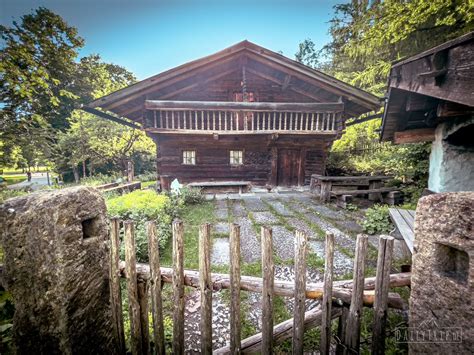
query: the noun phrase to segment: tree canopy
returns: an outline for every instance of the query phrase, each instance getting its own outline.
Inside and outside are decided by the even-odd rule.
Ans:
[[[84,43],[76,29],[68,25],[60,16],[45,8],[41,7],[24,16],[18,21],[14,21],[11,27],[0,26],[0,34],[2,41],[0,49],[0,96],[2,104],[0,115],[0,166],[30,167],[40,160],[54,162],[58,171],[63,172],[68,169],[77,169],[78,164],[83,163],[84,171],[87,163],[89,172],[93,171],[103,165],[108,165],[110,169],[120,170],[123,166],[123,161],[139,154],[153,156],[154,150],[152,142],[141,132],[95,117],[78,109],[80,105],[134,83],[136,79],[132,73],[117,65],[103,62],[99,55],[92,55],[82,58],[77,57]]]
[[[392,62],[411,56],[471,31],[474,30],[474,2],[463,0],[383,0],[352,0],[351,2],[334,5],[335,13],[330,26],[331,42],[319,50],[309,38],[302,42],[296,55],[296,60],[332,75],[337,78],[381,97],[385,94],[388,77]],[[336,159],[332,159],[332,169],[337,165],[342,166],[348,171],[388,173],[404,179],[418,180],[422,186],[427,177],[429,148],[428,144],[414,144],[402,146],[387,146],[383,149],[377,149],[362,156],[352,156],[346,153],[369,143],[377,144],[379,138],[378,131],[382,120],[378,119],[347,127],[343,137],[332,146]],[[347,152],[338,155],[337,152]]]

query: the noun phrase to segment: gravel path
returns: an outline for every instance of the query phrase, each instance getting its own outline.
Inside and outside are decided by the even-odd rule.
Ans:
[[[238,199],[216,201],[216,217],[220,222],[215,224],[214,231],[220,236],[213,239],[211,261],[212,265],[229,265],[229,238],[223,236],[229,232],[228,220],[240,225],[241,237],[241,254],[243,263],[255,263],[261,260],[260,238],[257,231],[261,225],[269,225],[273,231],[273,248],[279,264],[275,266],[275,279],[293,281],[294,275],[293,259],[294,255],[294,229],[303,230],[309,235],[309,250],[323,260],[325,255],[324,231],[334,232],[336,242],[334,275],[342,275],[352,271],[353,261],[351,255],[355,248],[355,238],[346,232],[359,228],[355,220],[349,217],[347,212],[334,210],[320,203],[305,193],[290,193],[286,194],[266,194],[259,196],[245,196]],[[213,319],[214,349],[224,345],[229,340],[229,313],[228,306],[222,297],[222,292],[215,292],[213,298]],[[186,316],[186,335],[188,352],[199,350],[199,292],[193,292],[188,297]],[[242,305],[246,311],[245,318],[258,332],[261,327],[261,295],[249,292]],[[322,271],[308,268],[307,282],[317,282],[323,279]],[[293,300],[285,297],[285,305],[291,314],[293,307]],[[306,309],[310,309],[318,305],[319,301],[307,300]]]

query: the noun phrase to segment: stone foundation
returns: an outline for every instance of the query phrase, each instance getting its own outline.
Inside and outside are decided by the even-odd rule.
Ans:
[[[409,349],[411,354],[470,354],[474,348],[474,236],[473,228],[474,214],[474,192],[436,194],[424,197],[419,201],[416,212],[414,249],[412,271],[412,287],[410,299],[410,316]]]
[[[0,223],[2,230],[1,242],[5,253],[3,276],[5,286],[13,295],[15,307],[13,338],[17,354],[33,354],[37,353],[50,354],[88,354],[101,353],[114,354],[119,349],[111,311],[109,280],[108,230],[104,200],[95,189],[83,187],[76,187],[55,191],[44,191],[9,200],[0,207]]]

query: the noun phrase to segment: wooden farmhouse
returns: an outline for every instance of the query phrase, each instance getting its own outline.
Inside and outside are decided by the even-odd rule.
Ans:
[[[333,141],[342,134],[346,120],[379,108],[379,99],[368,93],[276,53],[247,41],[243,41],[219,52],[177,67],[154,76],[101,98],[84,107],[86,111],[145,130],[157,145],[157,174],[177,178],[181,182],[232,182],[245,181],[255,185],[288,186],[309,184],[311,174],[324,174],[327,153]]]
[[[381,137],[383,141],[392,141],[398,144],[432,141],[430,160],[428,189],[435,192],[474,191],[474,32],[472,32],[395,64],[391,68],[388,86],[388,98],[385,108]]]

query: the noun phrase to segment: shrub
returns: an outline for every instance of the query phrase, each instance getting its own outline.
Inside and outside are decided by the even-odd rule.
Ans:
[[[135,221],[135,231],[136,251],[137,259],[142,262],[148,262],[148,240],[146,232],[146,221],[155,220],[157,224],[157,231],[159,238],[159,248],[163,250],[171,236],[171,226],[172,220],[178,215],[178,210],[167,195],[158,194],[152,190],[137,190],[127,194],[107,200],[107,206],[109,217],[117,217],[125,220],[129,219]],[[121,250],[122,255],[124,250]]]
[[[146,172],[137,176],[138,180],[142,182],[155,181],[157,180],[157,176],[156,172]]]
[[[375,205],[371,208],[367,209],[365,215],[365,219],[362,224],[363,230],[367,233],[372,235],[378,233],[388,233],[394,228],[390,220],[388,206],[384,205]]]
[[[180,191],[179,197],[184,205],[188,205],[199,204],[203,202],[204,200],[204,196],[199,188],[187,187],[183,187]]]
[[[123,177],[120,173],[108,175],[99,173],[97,174],[92,175],[94,176],[85,177],[80,180],[81,185],[91,186],[95,186],[110,183],[115,182],[122,179],[123,181]]]

